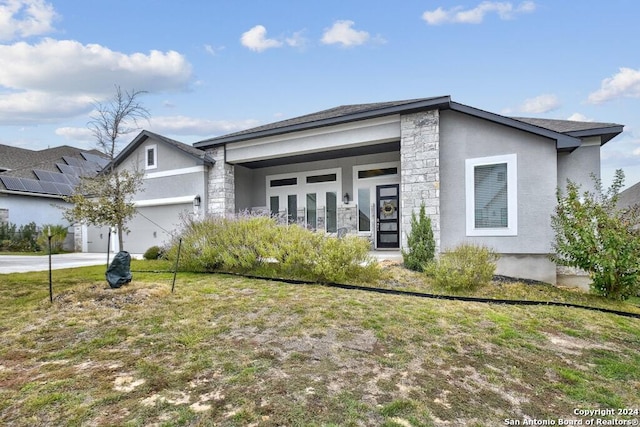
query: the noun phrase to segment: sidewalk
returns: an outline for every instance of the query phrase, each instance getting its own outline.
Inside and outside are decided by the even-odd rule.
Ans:
[[[0,274],[23,272],[47,271],[49,267],[49,260],[48,255],[0,255]],[[107,253],[69,253],[67,254],[60,254],[52,255],[52,269],[60,269],[99,265],[104,265],[106,270],[107,262]],[[116,254],[109,254],[110,262]],[[132,254],[132,258],[137,258],[137,255]]]

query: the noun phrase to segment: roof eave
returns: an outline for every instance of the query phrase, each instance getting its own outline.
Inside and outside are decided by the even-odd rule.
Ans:
[[[211,147],[253,139],[284,134],[340,124],[369,119],[402,113],[405,114],[426,109],[443,108],[447,106],[450,102],[450,96],[438,97],[406,104],[381,108],[373,110],[320,120],[260,131],[227,137],[218,137],[194,143],[193,146],[197,148]]]
[[[578,138],[582,138],[594,136],[601,136],[601,145],[603,145],[623,132],[624,128],[624,125],[617,125],[615,126],[610,126],[602,128],[598,128],[585,130],[567,132],[567,135]]]
[[[149,138],[154,137],[163,142],[179,150],[185,154],[197,160],[197,165],[207,165],[212,166],[216,161],[208,156],[203,152],[201,156],[198,156],[185,150],[181,150],[174,145],[164,141],[162,136],[146,130],[142,130],[114,159],[111,163],[107,164],[103,169],[103,171],[109,171],[111,166],[115,167],[122,163],[126,158]]]
[[[456,111],[494,122],[517,129],[539,135],[556,141],[556,149],[560,151],[572,151],[580,146],[581,142],[580,138],[571,135],[567,135],[544,128],[513,119],[508,117],[482,110],[462,104],[451,101],[449,105],[450,109]]]

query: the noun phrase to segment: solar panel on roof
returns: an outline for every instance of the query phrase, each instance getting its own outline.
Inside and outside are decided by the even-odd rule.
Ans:
[[[100,156],[94,154],[83,152],[82,155],[88,162],[92,162],[97,164],[101,167],[105,166],[108,162],[108,160]]]
[[[56,163],[56,165],[61,172],[68,175],[79,176],[82,171],[81,167],[67,165],[67,164]]]
[[[67,178],[72,186],[73,186],[77,185],[80,181],[80,179],[78,176],[72,175],[68,175]]]
[[[73,166],[77,166],[77,167],[81,166],[82,160],[79,159],[74,157],[67,156],[63,156],[63,160],[69,165]]]
[[[26,190],[20,179],[20,178],[11,177],[7,176],[0,176],[0,178],[7,189],[7,190],[18,191],[24,191]]]
[[[58,194],[65,195],[70,195],[74,192],[71,186],[67,184],[63,184],[55,183],[56,189],[57,187]]]
[[[59,194],[59,192],[57,188],[55,183],[51,182],[44,181],[40,181],[40,184],[42,188],[44,193],[53,194]]]
[[[20,178],[21,183],[22,183],[25,188],[26,191],[30,192],[39,193],[43,193],[44,191],[39,181],[32,179],[24,178]]]
[[[38,177],[38,179],[42,181],[55,182],[52,176],[51,177],[51,172],[43,170],[33,169],[34,174]]]
[[[62,184],[69,184],[69,180],[67,178],[64,174],[55,172],[52,172],[50,173],[53,181],[54,182]]]

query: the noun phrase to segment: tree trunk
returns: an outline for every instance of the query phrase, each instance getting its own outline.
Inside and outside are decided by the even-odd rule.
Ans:
[[[123,224],[121,223],[120,222],[117,226],[117,230],[119,247],[119,251],[123,251],[124,250],[123,239]]]

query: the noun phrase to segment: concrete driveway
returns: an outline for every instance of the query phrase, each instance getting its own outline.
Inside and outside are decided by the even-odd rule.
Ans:
[[[49,267],[48,255],[27,256],[19,255],[0,255],[0,274],[4,274],[20,272],[46,271]],[[52,255],[52,269],[59,269],[97,265],[104,264],[106,270],[107,255],[103,253],[71,253],[67,254],[60,254]],[[110,254],[110,261],[115,255]]]

